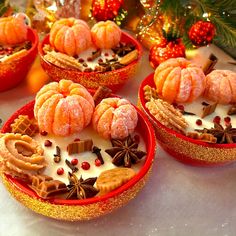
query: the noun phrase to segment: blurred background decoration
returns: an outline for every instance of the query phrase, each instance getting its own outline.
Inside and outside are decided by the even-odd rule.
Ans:
[[[83,19],[92,25],[97,21],[110,19],[114,21],[123,28],[136,33],[138,39],[146,48],[150,49],[155,46],[157,49],[160,44],[162,48],[164,41],[166,45],[165,52],[169,57],[177,55],[183,50],[183,44],[186,49],[199,47],[214,43],[228,51],[232,56],[236,57],[236,0],[31,0],[25,1],[17,0],[13,1],[5,0],[0,0],[0,16],[10,14],[18,8],[19,2],[24,5],[26,14],[30,17],[33,26],[37,31],[45,34],[49,32],[51,26],[58,18],[67,17],[74,17]]]

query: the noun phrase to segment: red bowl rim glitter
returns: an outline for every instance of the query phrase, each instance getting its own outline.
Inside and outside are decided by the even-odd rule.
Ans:
[[[138,41],[133,37],[127,33],[122,31],[121,37],[121,41],[122,43],[122,38],[124,38],[127,40],[124,40],[130,42],[135,45],[135,47],[138,51],[138,58],[134,61],[127,65],[119,69],[113,70],[115,71],[99,72],[94,71],[90,72],[83,72],[75,70],[77,69],[63,68],[58,66],[46,60],[45,59],[44,57],[45,53],[43,52],[43,48],[45,44],[50,44],[49,41],[49,34],[45,36],[38,46],[38,51],[41,58],[44,62],[51,66],[53,66],[59,68],[61,69],[59,70],[70,71],[77,71],[77,72],[79,76],[80,74],[82,75],[85,73],[93,75],[94,74],[109,74],[110,72],[111,76],[114,72],[120,72],[124,71],[128,69],[138,62],[141,59],[143,50],[142,51],[142,47]]]
[[[156,141],[154,131],[152,126],[150,122],[144,113],[135,106],[139,116],[139,120],[142,120],[144,126],[146,126],[146,130],[148,138],[146,142],[146,147],[147,153],[144,165],[142,167],[135,177],[120,187],[111,192],[106,194],[102,196],[98,196],[91,198],[80,200],[74,200],[58,199],[54,198],[50,199],[43,199],[39,197],[36,193],[27,186],[27,184],[17,179],[12,177],[9,175],[5,175],[8,180],[17,188],[31,197],[36,198],[42,201],[48,202],[52,204],[63,205],[86,205],[108,200],[108,199],[119,195],[133,186],[147,174],[149,170],[152,165],[155,155],[156,147]],[[11,123],[21,114],[32,114],[33,107],[35,101],[32,101],[27,104],[15,112],[6,122],[2,128],[1,132],[8,132]]]
[[[208,143],[198,140],[193,139],[188,137],[169,128],[159,122],[149,111],[145,106],[145,100],[144,96],[143,89],[145,85],[150,85],[151,87],[155,87],[154,80],[153,81],[154,73],[152,73],[146,77],[141,83],[141,84],[139,88],[139,96],[141,104],[146,114],[147,113],[151,118],[152,122],[153,122],[159,127],[163,129],[167,132],[185,141],[190,142],[194,144],[206,147],[213,148],[236,148],[236,143],[232,144],[220,144]]]

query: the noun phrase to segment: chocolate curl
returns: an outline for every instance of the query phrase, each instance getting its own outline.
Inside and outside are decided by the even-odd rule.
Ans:
[[[214,70],[214,66],[215,66],[218,60],[218,59],[214,54],[210,54],[209,59],[208,57],[207,61],[203,67],[203,72],[204,70],[205,75],[209,74],[210,72]]]
[[[99,87],[96,91],[93,97],[95,104],[96,105],[100,103],[102,99],[107,97],[111,94],[112,90],[104,86],[99,86]]]
[[[92,150],[93,142],[91,139],[86,139],[88,140],[83,140],[71,143],[68,145],[67,150],[69,155],[74,154],[78,154],[82,152],[89,151],[91,151]]]

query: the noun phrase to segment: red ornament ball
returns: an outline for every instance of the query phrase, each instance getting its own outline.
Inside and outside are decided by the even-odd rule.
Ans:
[[[189,31],[188,35],[193,45],[198,46],[203,46],[207,45],[212,42],[213,39],[215,35],[215,27],[213,23],[206,21],[199,21],[192,25]]]
[[[153,46],[150,51],[149,58],[150,65],[155,69],[159,64],[165,61],[170,58],[185,57],[185,47],[181,39],[177,39],[172,41],[168,41],[164,39],[162,42]]]
[[[92,16],[98,21],[103,21],[110,20],[117,16],[118,14],[118,12],[122,5],[124,0],[93,0],[92,5]]]

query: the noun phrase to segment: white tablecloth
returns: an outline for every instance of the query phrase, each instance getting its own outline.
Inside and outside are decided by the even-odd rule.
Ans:
[[[153,170],[149,180],[144,188],[135,199],[125,206],[108,215],[91,221],[83,222],[62,222],[39,215],[26,208],[15,200],[10,195],[5,189],[2,183],[0,183],[0,236],[46,236],[53,235],[57,236],[66,235],[91,235],[102,236],[106,235],[119,236],[123,235],[136,236],[142,235],[181,236],[197,236],[201,235],[208,236],[212,235],[217,236],[226,236],[235,235],[236,229],[236,164],[232,164],[224,167],[216,168],[198,168],[185,165],[176,161],[159,148],[157,152]],[[29,101],[33,99],[34,95],[30,94],[26,84],[24,82],[16,88],[6,92],[0,93],[0,117],[4,121],[17,109]],[[117,94],[126,97],[134,103],[137,101],[137,93],[140,82],[150,73],[153,72],[148,62],[148,53],[146,50],[138,74]],[[236,67],[226,63],[233,60],[218,48],[213,45],[209,47],[201,48],[195,58],[202,63],[212,51],[219,58],[219,62],[216,68],[236,70]]]

